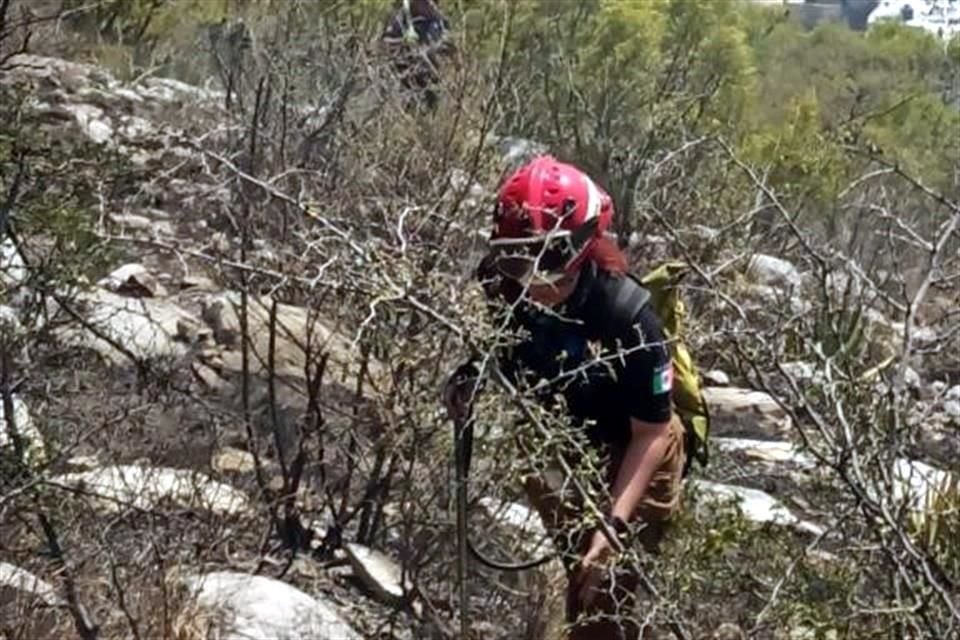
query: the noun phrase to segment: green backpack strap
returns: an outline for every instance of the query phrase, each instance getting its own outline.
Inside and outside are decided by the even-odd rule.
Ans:
[[[639,282],[649,290],[652,296],[652,302],[665,330],[670,337],[679,339],[682,328],[682,322],[686,312],[682,299],[679,295],[677,287],[683,279],[689,272],[689,267],[686,262],[672,261],[661,264],[645,274],[642,278],[638,278]]]

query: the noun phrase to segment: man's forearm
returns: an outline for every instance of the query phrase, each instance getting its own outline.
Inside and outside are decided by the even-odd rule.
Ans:
[[[668,446],[669,423],[656,424],[631,420],[632,435],[612,488],[613,502],[610,514],[627,521],[631,518],[640,502]]]

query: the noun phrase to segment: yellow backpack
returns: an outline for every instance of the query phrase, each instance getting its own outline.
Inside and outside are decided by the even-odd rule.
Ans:
[[[678,285],[691,269],[687,263],[679,261],[670,261],[659,265],[638,279],[651,295],[650,303],[661,321],[666,335],[671,342],[674,375],[672,393],[675,409],[685,426],[687,439],[687,463],[684,473],[688,472],[691,461],[695,458],[702,466],[708,465],[708,440],[710,428],[710,417],[707,405],[701,391],[701,381],[698,368],[683,339],[683,320],[686,314],[686,308]]]

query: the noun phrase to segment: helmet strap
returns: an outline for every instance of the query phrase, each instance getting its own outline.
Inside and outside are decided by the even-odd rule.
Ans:
[[[571,233],[571,240],[574,247],[578,250],[584,246],[596,233],[599,222],[599,218],[592,218],[581,225]]]

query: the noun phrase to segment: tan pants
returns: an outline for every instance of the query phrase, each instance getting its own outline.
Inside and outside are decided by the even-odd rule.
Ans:
[[[582,498],[555,467],[527,477],[524,487],[531,504],[536,508],[561,553],[566,574],[565,615],[569,628],[568,640],[638,640],[641,628],[637,621],[636,594],[640,578],[633,562],[615,570],[588,611],[579,606],[573,580],[578,563],[590,542],[594,530],[584,524],[584,508]],[[685,461],[684,428],[678,417],[674,416],[670,426],[669,443],[662,460],[631,521],[635,529],[642,526],[637,535],[638,540],[648,553],[655,554],[674,516],[681,507],[682,473]],[[600,509],[609,509],[608,497],[625,451],[618,449],[609,452],[603,471],[606,488],[581,484],[597,498]],[[578,456],[567,454],[565,458],[572,468],[580,461]],[[579,617],[590,618],[578,622]]]

